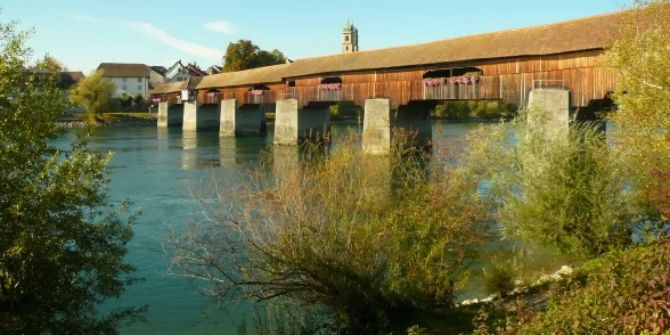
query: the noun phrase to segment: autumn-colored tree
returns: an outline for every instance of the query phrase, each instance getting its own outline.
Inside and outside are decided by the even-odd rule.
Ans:
[[[88,121],[93,121],[97,114],[107,111],[111,105],[112,94],[115,89],[114,83],[103,78],[104,74],[104,70],[98,70],[84,79],[70,91],[70,99],[73,104],[81,106],[85,109]]]
[[[614,98],[620,110],[612,116],[612,121],[616,126],[612,137],[618,141],[615,154],[629,159],[631,168],[630,173],[635,176],[639,186],[648,190],[648,194],[656,204],[659,211],[670,217],[670,26],[670,1],[666,0],[637,1],[637,8],[630,12],[623,31],[623,37],[617,41],[609,54],[611,65],[620,69],[617,87]]]

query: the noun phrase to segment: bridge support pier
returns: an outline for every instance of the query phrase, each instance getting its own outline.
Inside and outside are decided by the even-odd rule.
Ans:
[[[309,106],[303,109],[299,109],[297,99],[284,99],[276,101],[276,110],[274,144],[281,145],[298,145],[301,141],[309,139],[321,140],[328,138],[330,131],[330,113],[327,106]]]
[[[392,117],[389,99],[369,99],[365,101],[364,110],[363,130],[362,139],[362,149],[365,154],[384,155],[389,153],[391,146],[391,121]]]
[[[399,140],[399,136],[405,136],[404,140],[408,142],[407,145],[423,147],[429,146],[432,140],[432,124],[430,116],[430,106],[420,102],[411,102],[407,105],[402,105],[395,113],[391,109],[390,99],[368,99],[365,103],[364,121],[363,130],[362,149],[366,154],[381,155],[385,155],[390,152],[393,141]]]
[[[249,105],[238,107],[236,99],[225,99],[221,101],[220,110],[220,128],[219,135],[222,137],[230,137],[248,135],[261,135],[266,133],[265,113],[260,105]]]
[[[171,105],[167,102],[160,102],[158,108],[157,128],[163,128],[182,125],[183,119],[183,111],[181,105]]]
[[[185,131],[194,131],[200,129],[215,128],[219,126],[219,115],[218,108],[214,105],[208,105],[198,106],[196,101],[185,101],[183,108],[183,120],[182,129]]]
[[[531,124],[542,128],[546,139],[553,140],[567,136],[569,130],[570,116],[570,91],[561,89],[535,89],[530,92],[528,107],[529,112],[528,117]]]

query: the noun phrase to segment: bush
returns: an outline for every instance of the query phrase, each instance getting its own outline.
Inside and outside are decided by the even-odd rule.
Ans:
[[[503,101],[450,101],[435,107],[434,116],[438,118],[444,118],[457,120],[470,118],[483,119],[493,119],[508,118],[516,116],[516,108],[513,104],[509,104]]]
[[[477,214],[482,213],[476,193],[477,184],[464,176],[438,169],[426,173],[423,160],[417,153],[396,147],[392,157],[371,157],[361,153],[358,137],[349,133],[329,155],[308,156],[311,162],[295,167],[265,165],[264,171],[279,171],[274,176],[263,177],[264,173],[258,173],[254,183],[259,188],[242,193],[248,209],[242,213],[218,213],[216,222],[196,224],[185,236],[175,236],[172,241],[175,262],[189,275],[209,279],[218,298],[226,300],[239,296],[257,300],[286,299],[302,306],[323,307],[329,320],[352,333],[375,333],[388,329],[390,321],[398,321],[408,316],[410,311],[452,307],[455,289],[463,278],[467,260],[473,255],[482,239],[481,226],[476,223]]]
[[[503,262],[495,262],[483,270],[484,286],[486,293],[490,295],[497,294],[504,296],[511,292],[515,286],[514,282],[517,274],[516,268],[513,262],[507,261]]]
[[[666,334],[670,329],[670,263],[666,260],[670,257],[670,243],[667,239],[650,245],[634,247],[622,252],[618,251],[611,252],[596,262],[592,262],[581,274],[582,280],[575,280],[551,302],[546,312],[539,313],[528,322],[514,324],[504,331],[510,334],[578,334],[601,333],[617,334],[621,333],[634,334]]]
[[[119,99],[121,106],[125,109],[131,107],[133,103],[133,97],[131,96],[125,95]]]
[[[632,243],[632,234],[645,219],[654,219],[655,213],[648,211],[648,201],[637,188],[630,188],[629,161],[611,155],[603,134],[595,125],[585,124],[572,126],[570,130],[559,134],[557,139],[548,138],[542,122],[535,124],[528,120],[528,113],[542,114],[537,111],[528,111],[510,123],[502,123],[473,131],[467,136],[468,148],[461,160],[463,167],[481,179],[482,184],[487,186],[485,195],[497,213],[505,235],[529,241],[538,241],[557,248],[564,253],[586,257],[598,256],[614,247],[623,247]]]
[[[362,117],[362,110],[351,102],[339,102],[329,107],[331,118],[335,120],[346,119],[354,119]]]

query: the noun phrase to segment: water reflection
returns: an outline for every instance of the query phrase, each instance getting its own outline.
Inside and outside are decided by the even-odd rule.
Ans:
[[[169,149],[169,129],[166,127],[160,127],[162,128],[157,128],[157,136],[158,150],[162,152],[170,150]]]
[[[182,150],[181,169],[193,169],[197,168],[198,152],[196,149],[198,148],[198,135],[196,131],[182,131]]]

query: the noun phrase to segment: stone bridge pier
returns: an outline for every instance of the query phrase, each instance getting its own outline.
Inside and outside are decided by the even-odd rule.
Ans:
[[[157,128],[165,128],[169,127],[182,126],[183,122],[183,104],[170,104],[167,102],[160,102],[158,107],[158,111]]]
[[[223,99],[220,105],[220,127],[219,133],[221,137],[231,137],[249,135],[265,135],[267,127],[263,105],[253,104],[238,106],[236,99]]]
[[[430,111],[434,106],[434,103],[419,101],[411,101],[406,105],[402,105],[395,111],[391,109],[391,101],[386,98],[366,99],[364,112],[362,148],[365,153],[376,155],[385,155],[390,153],[393,141],[400,140],[401,135],[408,145],[422,147],[429,147],[432,142],[432,122]]]
[[[554,140],[567,137],[570,123],[570,91],[562,89],[536,89],[529,92],[528,114],[528,121],[543,130],[546,140]]]
[[[297,145],[305,140],[329,140],[330,132],[330,116],[329,103],[312,103],[304,108],[299,108],[298,99],[277,99],[274,140],[274,144],[281,145]]]

